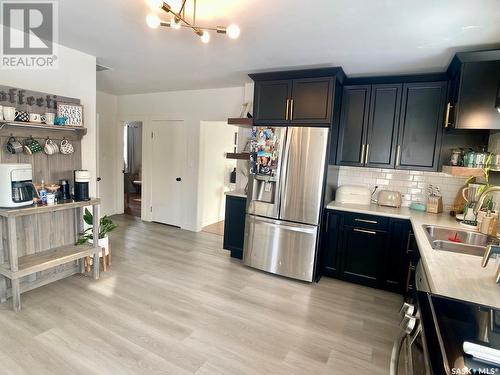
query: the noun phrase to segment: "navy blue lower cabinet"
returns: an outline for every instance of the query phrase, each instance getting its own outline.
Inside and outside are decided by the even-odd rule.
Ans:
[[[246,198],[236,196],[226,195],[225,217],[224,226],[224,231],[223,248],[231,251],[231,257],[235,258],[242,259],[243,253],[245,222],[246,202]]]
[[[408,273],[409,261],[407,254],[407,246],[410,227],[409,221],[378,216],[331,210],[327,210],[323,227],[321,258],[321,275],[338,278],[346,281],[400,293],[404,293]]]

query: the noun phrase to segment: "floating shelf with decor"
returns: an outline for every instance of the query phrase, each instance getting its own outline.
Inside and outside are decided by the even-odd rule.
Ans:
[[[33,122],[8,121],[7,121],[0,121],[0,130],[6,127],[17,128],[32,128],[46,130],[69,131],[75,132],[82,136],[87,133],[87,129],[82,126],[58,125],[50,125],[41,123]]]
[[[229,125],[244,126],[252,127],[253,125],[253,118],[228,118],[227,122]]]
[[[453,176],[472,177],[484,177],[484,173],[483,169],[479,168],[464,167],[456,166],[451,166],[443,165],[442,170],[442,172]],[[491,170],[489,171],[493,171],[495,170]]]
[[[226,158],[229,159],[248,160],[250,160],[250,153],[242,152],[244,153],[226,153]]]

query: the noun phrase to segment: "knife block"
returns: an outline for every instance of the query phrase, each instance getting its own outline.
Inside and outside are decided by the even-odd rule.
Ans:
[[[442,197],[440,196],[430,196],[428,197],[427,208],[427,212],[437,214],[443,212],[443,206]]]

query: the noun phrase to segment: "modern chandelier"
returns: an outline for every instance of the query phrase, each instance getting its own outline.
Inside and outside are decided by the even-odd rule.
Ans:
[[[209,31],[213,31],[219,34],[225,34],[232,39],[237,39],[240,34],[240,29],[238,25],[232,24],[226,27],[224,26],[209,27],[199,26],[196,23],[196,0],[193,0],[193,10],[190,20],[186,14],[186,4],[189,0],[183,0],[180,9],[176,11],[168,4],[162,0],[150,0],[150,5],[154,8],[159,8],[166,12],[171,14],[172,18],[168,21],[161,20],[156,14],[152,13],[147,16],[146,21],[148,26],[154,29],[158,28],[159,26],[172,28],[173,29],[179,29],[182,27],[192,29],[196,35],[198,35],[203,43],[208,43],[210,40],[210,35]]]

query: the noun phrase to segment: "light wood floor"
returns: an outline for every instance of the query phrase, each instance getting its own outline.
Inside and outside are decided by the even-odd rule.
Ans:
[[[223,236],[224,234],[224,220],[217,222],[206,226],[202,228],[202,231],[205,232],[220,235],[218,236]]]
[[[388,374],[390,350],[396,333],[401,296],[325,278],[317,284],[297,282],[250,269],[229,258],[228,253],[221,249],[222,237],[208,233],[193,233],[157,224],[143,223],[130,216],[114,217],[121,227],[112,235],[113,255],[111,270],[95,283],[90,277],[74,276],[22,295],[23,310],[16,314],[9,303],[0,305],[0,374],[28,374],[232,374]]]

